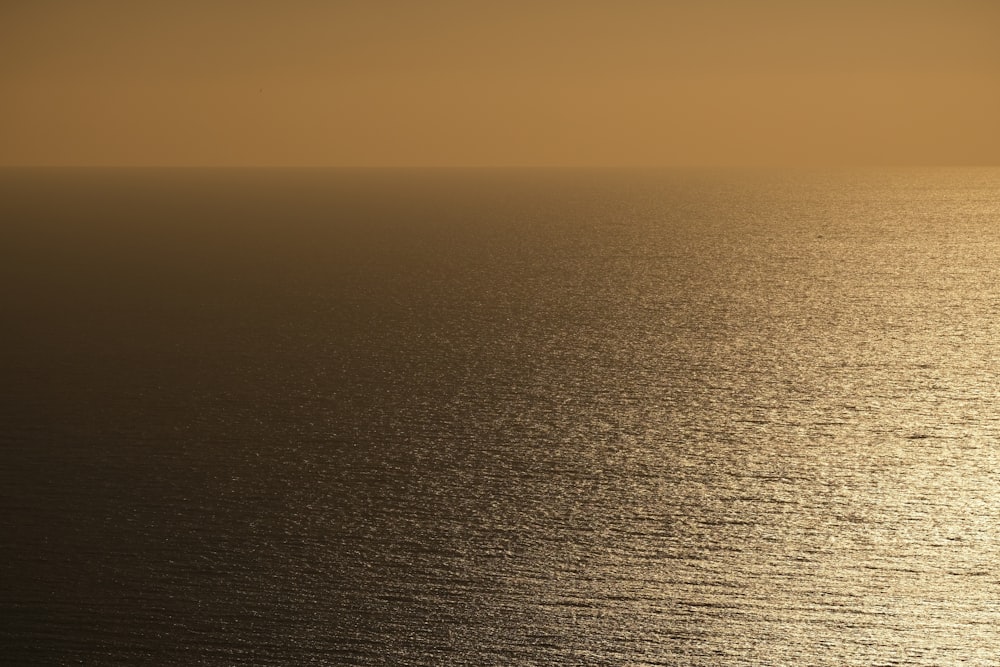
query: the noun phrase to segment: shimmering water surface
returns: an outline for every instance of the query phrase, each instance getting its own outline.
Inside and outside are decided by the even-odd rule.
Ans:
[[[8,664],[168,665],[1000,665],[1000,169],[814,172],[7,170],[0,175],[0,654]]]

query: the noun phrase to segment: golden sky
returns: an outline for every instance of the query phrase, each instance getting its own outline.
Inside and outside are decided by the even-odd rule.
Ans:
[[[659,0],[283,0],[220,0],[156,2],[149,0],[4,0],[0,5],[0,164],[442,166],[537,165],[1000,164],[1000,1],[977,0]]]

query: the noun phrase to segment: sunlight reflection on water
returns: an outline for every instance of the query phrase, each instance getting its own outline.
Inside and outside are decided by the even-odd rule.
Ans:
[[[547,172],[70,172],[4,175],[3,300],[11,319],[3,337],[4,506],[0,560],[5,582],[0,648],[19,663],[377,664],[994,665],[1000,615],[997,361],[1000,229],[1000,175],[994,169],[817,173]]]

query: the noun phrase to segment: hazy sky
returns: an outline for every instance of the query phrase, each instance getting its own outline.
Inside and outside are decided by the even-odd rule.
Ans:
[[[711,0],[679,2],[635,0],[477,0],[91,1],[2,0],[0,14],[0,164],[257,165],[651,165],[758,164],[1000,164],[1000,2],[964,0]]]

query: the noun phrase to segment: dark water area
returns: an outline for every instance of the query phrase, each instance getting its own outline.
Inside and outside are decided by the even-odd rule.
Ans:
[[[16,665],[998,665],[1000,637],[1000,169],[776,172],[524,170],[37,170],[0,170],[0,658]]]

